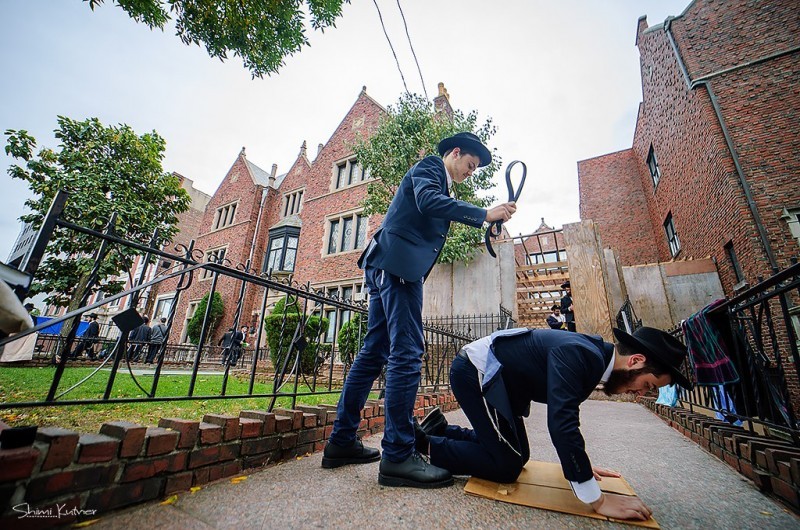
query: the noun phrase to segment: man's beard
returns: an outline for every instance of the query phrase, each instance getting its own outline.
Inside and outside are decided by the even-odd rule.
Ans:
[[[640,369],[628,370],[613,369],[608,379],[603,386],[603,392],[609,396],[615,395],[621,393],[621,389],[630,385],[635,378],[641,374],[646,373],[644,368],[638,368]]]

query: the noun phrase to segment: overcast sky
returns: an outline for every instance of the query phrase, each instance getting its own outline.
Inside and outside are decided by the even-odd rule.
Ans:
[[[224,63],[209,57],[203,48],[183,45],[172,29],[153,31],[131,19],[110,0],[93,12],[82,0],[0,0],[0,129],[27,129],[41,145],[56,147],[52,132],[59,114],[78,120],[96,116],[105,124],[129,123],[139,134],[155,129],[168,143],[163,167],[193,179],[196,187],[212,195],[244,145],[249,160],[267,171],[276,162],[280,173],[289,169],[305,139],[312,158],[318,144],[327,141],[364,86],[372,97],[385,106],[396,102],[404,88],[372,0],[355,0],[344,8],[336,28],[309,34],[311,45],[290,58],[276,76],[254,80],[236,57]],[[528,165],[528,178],[516,215],[507,226],[514,235],[533,232],[542,218],[555,227],[578,220],[577,161],[630,147],[641,93],[638,52],[634,43],[638,16],[646,15],[651,27],[683,12],[690,0],[563,0],[557,1],[400,0],[429,97],[436,96],[438,82],[444,82],[454,108],[492,118],[498,130],[493,142],[505,162],[496,179],[495,197],[505,197],[504,166],[517,158]],[[14,161],[0,152],[0,260],[6,259],[17,234],[24,201],[29,195],[25,182],[11,179],[5,171]],[[377,0],[410,92],[424,92],[407,40],[396,0]]]

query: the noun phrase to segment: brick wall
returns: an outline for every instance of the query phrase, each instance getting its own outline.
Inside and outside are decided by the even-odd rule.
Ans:
[[[632,148],[622,151],[578,162],[580,209],[580,219],[592,219],[601,230],[603,246],[619,249],[620,259],[623,265],[644,264],[658,261],[657,247],[652,242],[659,237],[653,233],[653,226],[647,214],[647,200],[643,191],[640,167],[637,163]]]
[[[202,422],[171,418],[160,419],[158,427],[149,427],[123,421],[103,424],[99,434],[82,434],[64,429],[51,427],[39,429],[34,446],[0,450],[0,507],[0,527],[20,529],[65,525],[80,519],[91,519],[123,507],[166,497],[207,483],[259,469],[264,466],[322,450],[332,430],[337,411],[331,406],[298,406],[296,410],[278,409],[273,412],[259,411],[241,411],[239,416],[207,414]],[[362,412],[362,420],[358,433],[362,438],[383,431],[385,421],[382,401],[368,401]],[[446,412],[459,407],[451,393],[426,394],[417,395],[414,416],[421,418],[436,405]],[[58,518],[19,518],[20,513],[12,508],[24,504],[31,510],[58,513],[57,504],[68,514]]]
[[[645,18],[638,21],[637,44],[639,49],[643,96],[626,174],[637,172],[654,238],[650,242],[660,262],[672,259],[662,224],[670,213],[682,247],[677,259],[712,257],[716,261],[725,293],[731,295],[737,279],[724,246],[731,241],[747,282],[751,285],[772,272],[707,89],[702,85],[689,89],[663,25],[648,28]],[[671,21],[671,30],[692,79],[716,73],[709,82],[713,89],[780,268],[788,267],[790,258],[800,251],[781,215],[784,207],[797,207],[800,202],[800,187],[797,183],[800,166],[800,58],[796,52],[759,63],[759,59],[800,45],[795,1],[764,2],[697,0],[690,5],[685,14]],[[612,213],[625,206],[614,193],[623,151],[579,163],[582,217],[609,216],[600,205]],[[625,264],[640,252],[641,241],[626,240],[624,225],[611,216],[598,224],[602,240],[611,246],[617,245]],[[652,144],[662,173],[658,185],[654,187],[646,162]],[[744,66],[720,75],[720,70],[736,66]]]
[[[642,403],[672,427],[752,481],[759,490],[777,498],[796,512],[800,512],[800,448],[788,442],[773,438],[768,438],[705,415],[694,413],[682,408],[673,408],[656,403],[654,398],[643,397],[639,399]]]

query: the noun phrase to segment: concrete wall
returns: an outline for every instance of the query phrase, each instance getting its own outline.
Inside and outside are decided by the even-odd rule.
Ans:
[[[674,328],[684,319],[703,308],[711,302],[724,297],[723,289],[714,263],[711,259],[698,260],[622,267],[624,282],[637,317],[641,319],[644,325],[664,329]]]
[[[424,293],[423,316],[469,315],[474,314],[498,314],[501,303],[506,308],[511,310],[517,319],[516,296],[516,279],[513,242],[509,241],[493,244],[497,259],[482,251],[468,266],[462,263],[452,264],[436,264],[424,285]]]

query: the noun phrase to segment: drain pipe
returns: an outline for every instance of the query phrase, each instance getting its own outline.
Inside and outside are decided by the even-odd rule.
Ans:
[[[670,28],[673,17],[668,17],[664,23],[664,28],[689,90],[702,86],[706,88],[713,109],[722,131],[728,149],[732,158],[740,184],[744,192],[748,206],[752,215],[762,244],[773,273],[777,273],[779,270],[775,256],[769,243],[768,236],[759,213],[750,188],[739,161],[738,155],[724,120],[721,110],[714,92],[710,84],[710,76],[698,81],[692,82],[689,74]]]

